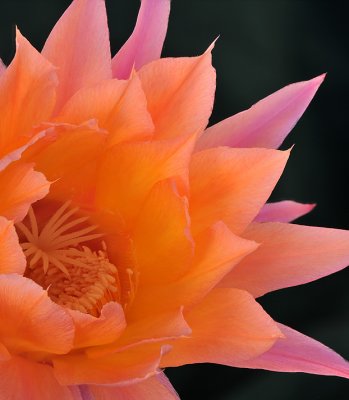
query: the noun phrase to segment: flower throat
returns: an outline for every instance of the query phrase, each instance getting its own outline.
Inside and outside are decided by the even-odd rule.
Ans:
[[[25,221],[16,224],[20,238],[21,246],[27,259],[27,264],[25,275],[46,289],[50,298],[56,303],[68,308],[90,314],[99,317],[103,305],[110,301],[120,301],[120,283],[117,268],[109,261],[105,242],[101,239],[103,235],[97,232],[97,226],[89,224],[89,218],[85,216],[78,216],[79,208],[70,208],[70,203],[66,202],[39,228],[38,220],[31,206]],[[89,242],[94,244],[93,248],[85,244]]]

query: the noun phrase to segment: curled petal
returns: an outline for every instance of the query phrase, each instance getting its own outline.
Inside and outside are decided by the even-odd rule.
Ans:
[[[199,140],[196,149],[201,150],[213,147],[221,146],[240,147],[244,148],[251,147],[278,148],[296,124],[308,106],[326,75],[324,74],[310,80],[289,85],[260,101],[247,110],[230,117],[207,129],[204,134]]]
[[[44,352],[56,354],[63,354],[70,351],[73,344],[74,326],[71,318],[62,307],[52,302],[48,297],[47,292],[31,280],[15,274],[9,275],[0,275],[0,320],[7,322],[0,325],[0,341],[8,348],[11,353],[30,352]]]
[[[315,340],[279,323],[278,325],[285,337],[277,341],[271,349],[263,354],[255,358],[236,365],[240,367],[264,369],[282,372],[302,372],[321,375],[330,375],[342,377],[349,379],[349,362],[344,359],[332,350]]]
[[[57,72],[59,80],[59,85],[57,89],[57,96],[56,111],[58,111],[62,106],[76,91],[82,87],[95,84],[105,79],[111,79],[111,59],[109,43],[109,35],[107,23],[107,19],[104,0],[74,0],[54,27],[44,46],[42,53],[51,63],[57,67]]]
[[[315,204],[306,204],[298,203],[294,201],[280,201],[282,202],[270,203],[265,204],[256,217],[254,222],[290,222],[310,212],[315,208]]]
[[[134,67],[137,70],[147,63],[160,58],[161,53],[167,30],[168,21],[170,10],[170,0],[142,0],[135,28],[131,36],[114,57],[112,61],[113,76],[118,79],[128,79]]]
[[[313,227],[282,223],[257,223],[251,225],[244,234],[246,238],[262,243],[255,252],[247,257],[226,276],[221,284],[224,286],[240,288],[248,291],[255,296],[260,296],[271,291],[287,287],[303,284],[320,278],[340,270],[349,264],[349,232],[344,230]]]
[[[19,244],[18,238],[12,221],[9,221],[2,217],[0,217],[0,260],[2,260],[0,264],[0,274],[4,274],[13,273],[23,274],[25,270],[26,264],[26,260],[21,248]]]

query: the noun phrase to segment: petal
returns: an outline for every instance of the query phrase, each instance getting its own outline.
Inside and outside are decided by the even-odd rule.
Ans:
[[[19,244],[18,238],[12,221],[9,221],[2,217],[0,217],[0,260],[3,260],[0,264],[0,274],[5,274],[14,273],[23,274],[25,270],[26,264],[26,260],[21,248]]]
[[[201,150],[213,147],[221,146],[240,147],[244,148],[253,147],[278,148],[298,121],[308,106],[325,77],[325,73],[311,80],[297,83],[289,85],[260,101],[249,109],[239,113],[207,129],[198,142],[196,150]]]
[[[261,243],[260,247],[238,265],[224,279],[221,285],[244,289],[256,296],[260,296],[271,291],[287,287],[303,284],[320,278],[340,270],[349,264],[349,231],[279,223],[252,224],[243,236]]]
[[[0,150],[1,148],[0,158],[30,140],[33,126],[49,118],[54,107],[57,79],[54,67],[32,47],[30,43],[17,31],[16,37],[17,47],[16,54],[12,62],[5,72],[1,74],[0,81]]]
[[[115,387],[95,386],[91,386],[90,390],[97,400],[150,400],[148,399],[157,400],[180,400],[177,394],[171,384],[166,377],[164,373],[160,373],[141,382],[131,385]]]
[[[170,0],[142,0],[135,28],[128,40],[114,57],[112,61],[113,76],[119,79],[128,79],[134,67],[137,70],[147,63],[160,58],[161,53],[167,30],[168,21],[170,10]]]
[[[69,310],[69,312],[72,317],[74,323],[75,329],[74,348],[78,348],[103,345],[115,341],[121,334],[126,326],[125,316],[122,307],[117,303],[106,303],[101,310],[101,315],[97,318],[91,315],[83,313],[73,310]]]
[[[161,141],[157,141],[136,143],[129,143],[113,146],[105,155],[99,171],[97,191],[97,203],[100,208],[112,213],[119,214],[130,225],[132,221],[138,214],[153,185],[162,180],[172,177],[176,177],[182,182],[187,181],[188,166],[196,135],[189,137],[180,137]]]
[[[332,350],[319,342],[296,331],[281,324],[277,324],[285,336],[285,338],[277,341],[271,349],[265,353],[254,359],[249,360],[242,363],[238,363],[238,367],[265,369],[274,371],[287,372],[302,372],[321,375],[340,376],[340,377],[349,378],[349,362],[344,359]]]
[[[161,367],[170,367],[193,363],[200,363],[207,362],[228,365],[233,365],[237,361],[255,357],[267,351],[282,334],[274,322],[249,293],[234,289],[215,289],[199,304],[185,314],[186,319],[193,330],[191,337],[177,340],[173,343],[172,350],[164,356],[161,363]]]
[[[82,354],[74,354],[53,359],[54,371],[57,380],[63,385],[92,384],[130,384],[139,382],[157,374],[160,360],[164,353],[169,349],[167,345],[162,347],[156,343],[154,344],[149,344],[130,349],[120,353],[110,354],[104,357],[96,358],[91,359]]]
[[[148,108],[154,122],[156,128],[155,133],[155,138],[168,138],[180,135],[189,135],[202,132],[206,126],[213,107],[215,88],[215,71],[211,64],[211,48],[201,56],[188,58],[171,58],[161,59],[147,65],[140,70],[139,74],[148,103]]]
[[[123,141],[147,139],[151,137],[154,127],[148,110],[145,96],[138,77],[136,74],[129,81],[109,80],[94,86],[79,90],[66,104],[58,117],[58,121],[79,124],[91,119],[97,119],[99,127],[108,131],[108,140],[109,146]]]
[[[45,352],[57,354],[64,354],[71,350],[73,342],[74,329],[71,317],[66,313],[62,307],[52,302],[48,297],[47,292],[31,280],[15,274],[10,275],[0,275],[0,320],[5,322],[0,325],[0,341],[8,348],[11,353],[28,352]]]
[[[8,351],[6,347],[1,343],[0,344],[0,369],[1,367],[1,363],[2,361],[6,361],[11,359],[11,355]]]
[[[15,357],[5,362],[0,362],[0,399],[23,400],[23,399],[40,400],[80,400],[80,397],[74,396],[72,391],[68,387],[62,386],[58,383],[53,374],[53,368],[47,365],[30,361],[20,357]]]
[[[159,283],[164,284],[183,276],[189,267],[194,251],[194,245],[190,230],[190,222],[188,212],[188,198],[179,195],[175,182],[170,180],[160,182],[154,186],[141,210],[135,226],[136,226],[133,236],[137,259],[139,268],[141,272],[140,277],[140,285],[146,285]]]
[[[265,204],[255,219],[255,222],[290,222],[310,212],[315,208],[315,204],[306,204],[298,203],[294,201],[282,201],[274,203],[269,203]]]
[[[199,231],[219,220],[223,220],[234,233],[241,233],[256,216],[270,195],[284,168],[289,155],[288,151],[284,152],[266,149],[244,149],[216,148],[207,150],[194,154],[190,170],[191,193],[190,206],[192,222],[192,228],[194,232]]]
[[[54,27],[44,46],[42,53],[50,62],[57,67],[57,72],[59,80],[59,85],[57,91],[57,98],[56,111],[58,111],[71,96],[79,89],[83,87],[95,84],[105,79],[111,78],[111,60],[107,19],[104,0],[74,0]]]
[[[189,272],[182,278],[171,284],[165,286],[161,285],[155,286],[139,287],[137,293],[133,306],[128,312],[129,318],[134,319],[141,318],[148,314],[169,310],[182,305],[185,307],[191,307],[208,294],[229,271],[247,255],[252,252],[258,247],[257,243],[243,239],[233,234],[221,221],[214,225],[200,234],[195,240],[196,246],[196,253]]]
[[[32,164],[16,162],[16,163],[11,164],[4,170],[0,172],[0,185],[1,189],[0,210],[0,215],[17,222],[23,219],[27,213],[29,207],[32,203],[45,197],[49,191],[50,184],[42,173],[34,171]]]
[[[6,67],[1,59],[0,60],[0,76],[6,71]]]

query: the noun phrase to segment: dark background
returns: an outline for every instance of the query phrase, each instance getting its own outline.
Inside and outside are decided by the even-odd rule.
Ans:
[[[347,164],[349,137],[348,120],[349,58],[348,39],[349,35],[348,16],[344,1],[297,0],[173,0],[169,31],[163,54],[167,56],[187,56],[201,54],[216,37],[220,35],[214,51],[214,62],[218,75],[216,102],[211,124],[249,107],[258,100],[289,83],[309,79],[324,72],[328,75],[316,98],[283,147],[296,144],[284,175],[273,195],[273,200],[290,199],[319,204],[313,212],[299,221],[304,224],[349,229],[348,169]],[[275,400],[308,399],[317,400],[349,398],[349,384],[344,379],[302,374],[284,374],[265,371],[240,370],[217,365],[196,365],[167,370],[168,374],[183,400],[201,399],[206,400]],[[349,323],[348,319],[349,297],[349,269],[310,284],[273,293],[259,299],[267,311],[277,320],[293,327],[325,343],[349,359]],[[1,0],[0,5],[0,57],[8,64],[14,53],[14,25],[18,25],[24,35],[39,49],[56,21],[69,4],[70,0]],[[107,0],[113,53],[117,50],[132,31],[139,4],[138,0]]]

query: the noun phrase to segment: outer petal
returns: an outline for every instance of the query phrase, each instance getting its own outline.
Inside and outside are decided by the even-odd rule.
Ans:
[[[48,193],[50,184],[42,173],[34,171],[32,164],[27,164],[17,162],[9,165],[6,169],[0,172],[0,186],[1,190],[0,207],[0,215],[2,215],[17,222],[23,219],[27,213],[29,207],[32,203],[45,197]]]
[[[186,318],[193,331],[191,337],[178,340],[173,343],[172,351],[165,355],[161,363],[162,367],[175,366],[186,364],[208,362],[229,365],[234,365],[235,361],[251,359],[267,351],[282,334],[274,322],[249,293],[234,289],[215,289],[205,299],[186,314]]]
[[[278,148],[282,143],[285,138],[295,125],[306,109],[326,75],[321,75],[311,80],[297,83],[287,86],[262,100],[257,103],[249,109],[224,120],[217,124],[207,129],[198,142],[197,146],[197,150],[220,146],[241,147],[253,147]]]
[[[16,42],[17,40],[17,51],[14,59],[8,68],[1,74],[0,81],[0,157],[21,146],[29,140],[32,134],[32,127],[37,124],[49,118],[53,109],[55,100],[55,89],[57,82],[56,73],[54,67],[38,53],[22,35],[17,31]]]
[[[74,348],[77,348],[103,345],[115,341],[122,333],[126,326],[125,316],[122,307],[117,303],[108,303],[103,306],[100,317],[97,318],[91,315],[72,310],[68,310],[73,319],[75,328]]]
[[[14,273],[23,274],[25,270],[26,264],[26,260],[18,241],[18,238],[12,221],[9,221],[2,217],[0,217],[0,275],[3,274]]]
[[[152,116],[156,128],[155,135],[156,138],[167,138],[182,135],[189,135],[195,133],[201,133],[206,126],[213,106],[215,87],[215,71],[211,64],[211,48],[201,56],[188,58],[171,58],[161,59],[145,66],[139,72],[140,77],[145,94],[147,98],[149,111]]]
[[[171,384],[166,377],[164,373],[160,373],[156,375],[136,384],[116,387],[91,386],[90,390],[97,400],[150,400],[148,399],[157,400],[180,400],[177,394]]]
[[[133,68],[139,69],[144,65],[156,59],[160,58],[161,53],[166,34],[170,9],[170,0],[142,0],[140,9],[135,28],[131,36],[115,56],[112,61],[113,76],[119,79],[128,79]]]
[[[74,329],[72,321],[70,317],[61,306],[54,303],[49,299],[46,291],[29,279],[28,279],[15,274],[11,275],[0,275],[0,320],[4,322],[0,326],[0,341],[8,348],[11,353],[28,352],[45,352],[57,354],[64,354],[71,350],[73,342]]]
[[[58,118],[59,121],[75,124],[80,124],[93,118],[97,119],[99,127],[108,130],[108,141],[109,145],[113,145],[123,141],[147,139],[151,137],[154,127],[149,113],[147,109],[146,99],[139,80],[138,76],[135,74],[130,81],[109,80],[94,86],[81,89],[70,99],[61,112]]]
[[[168,140],[117,145],[111,148],[104,158],[99,173],[97,191],[97,200],[99,207],[112,213],[120,214],[130,227],[130,223],[138,214],[153,185],[162,180],[172,177],[178,178],[182,182],[187,180],[188,167],[191,154],[196,136],[189,137],[180,137]]]
[[[0,60],[0,76],[6,71],[6,67],[1,59]]]
[[[320,278],[340,270],[349,264],[349,231],[324,228],[312,227],[279,223],[252,224],[243,236],[249,239],[262,243],[258,249],[239,264],[224,279],[221,285],[244,289],[256,296],[260,296],[268,292],[282,288],[303,284]]]
[[[329,348],[313,339],[306,336],[282,324],[277,324],[285,336],[284,339],[278,340],[270,350],[254,359],[249,360],[242,363],[238,363],[236,366],[240,367],[264,369],[283,372],[303,372],[322,375],[331,375],[349,378],[349,362],[344,359]]]
[[[59,85],[57,93],[57,98],[56,111],[60,109],[65,102],[79,89],[85,86],[92,85],[106,79],[111,78],[111,60],[107,19],[104,0],[74,0],[55,26],[47,40],[42,52],[43,55],[58,68],[57,72],[59,79]]]
[[[190,221],[188,213],[188,200],[185,196],[180,196],[174,181],[168,180],[160,182],[154,186],[141,211],[138,219],[135,225],[135,232],[133,236],[139,268],[141,271],[140,279],[142,285],[157,284],[165,284],[178,278],[183,276],[188,269],[194,253],[194,245],[190,230]]]
[[[207,150],[194,154],[190,169],[191,194],[190,205],[193,231],[200,231],[218,220],[222,220],[236,233],[241,233],[256,216],[270,195],[283,170],[290,152],[281,152],[276,150],[262,149],[239,149],[217,148]]]
[[[290,222],[310,212],[315,208],[315,204],[306,204],[298,203],[294,201],[282,201],[274,203],[269,203],[265,204],[255,219],[255,222]]]
[[[159,344],[154,344],[139,346],[121,353],[109,354],[104,357],[90,359],[82,354],[74,354],[63,357],[53,359],[54,369],[56,377],[60,383],[65,385],[88,384],[130,384],[139,382],[155,375],[158,371],[159,362],[164,352],[168,351],[169,347],[165,346],[161,349]]]
[[[20,357],[15,357],[5,362],[0,362],[0,398],[5,400],[9,399],[14,400],[21,400],[26,399],[37,400],[81,400],[80,396],[74,396],[72,391],[68,387],[62,386],[58,383],[54,376],[52,367],[39,363],[32,362]]]

